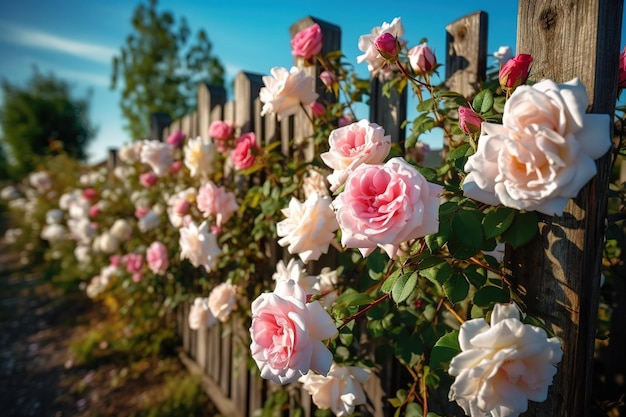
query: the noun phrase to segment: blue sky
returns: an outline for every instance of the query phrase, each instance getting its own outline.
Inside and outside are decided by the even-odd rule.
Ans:
[[[314,1],[258,0],[159,0],[158,9],[172,11],[177,19],[185,16],[193,32],[201,28],[206,31],[213,45],[213,50],[227,70],[227,83],[240,71],[267,74],[273,66],[291,67],[293,61],[290,51],[289,26],[305,16],[312,16],[340,26],[342,30],[342,51],[363,76],[367,75],[366,64],[356,64],[356,57],[361,54],[357,46],[359,36],[370,32],[373,27],[401,16],[410,47],[426,37],[440,61],[444,61],[445,43],[445,25],[467,14],[480,10],[489,14],[488,52],[493,52],[501,45],[515,46],[517,1],[507,0],[502,1],[484,0],[464,1],[456,0],[438,1],[404,0],[385,2],[365,0],[340,2],[323,0]],[[119,103],[119,91],[110,91],[111,57],[117,53],[132,29],[130,19],[138,1],[120,0],[95,1],[91,0],[23,0],[0,2],[0,48],[3,58],[0,62],[0,77],[20,85],[31,76],[33,64],[44,72],[52,71],[55,75],[72,82],[74,95],[81,97],[92,89],[90,118],[100,129],[89,148],[90,160],[95,162],[106,158],[107,148],[118,147],[132,140],[124,130]],[[433,145],[437,146],[437,138],[432,138]]]

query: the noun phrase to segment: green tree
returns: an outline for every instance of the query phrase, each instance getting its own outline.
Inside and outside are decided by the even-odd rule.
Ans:
[[[52,74],[42,74],[35,66],[31,77],[23,87],[10,83],[7,79],[2,80],[3,105],[0,111],[1,144],[8,153],[7,158],[15,175],[23,175],[34,168],[38,156],[49,155],[63,150],[69,155],[79,160],[86,160],[86,146],[95,135],[97,130],[88,119],[90,94],[82,98],[73,98],[70,84]]]
[[[177,23],[172,13],[167,11],[161,12],[157,11],[157,0],[149,0],[148,4],[139,4],[135,9],[132,20],[133,32],[127,37],[125,46],[121,48],[120,54],[113,59],[112,90],[120,85],[122,92],[120,103],[123,115],[127,122],[125,127],[133,139],[143,139],[150,131],[150,115],[155,112],[163,112],[168,114],[174,119],[181,117],[195,107],[197,86],[200,81],[213,85],[224,85],[224,70],[219,60],[211,54],[212,45],[205,31],[199,30],[193,40],[190,36],[191,31],[184,17]]]

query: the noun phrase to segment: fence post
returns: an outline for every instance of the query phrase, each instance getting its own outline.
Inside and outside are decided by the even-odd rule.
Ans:
[[[480,85],[486,78],[486,67],[488,24],[488,14],[482,10],[457,19],[446,26],[446,35],[445,84],[447,88],[461,94],[470,101],[479,89]],[[467,136],[460,135],[451,138],[444,135],[443,153],[445,154],[449,149],[457,145],[456,141],[463,141]]]
[[[226,101],[226,91],[224,87],[218,86],[210,86],[205,83],[200,83],[198,87],[197,96],[197,116],[198,134],[203,138],[207,140],[209,132],[209,128],[212,121],[211,115],[214,108],[219,105],[223,106]],[[221,120],[221,114],[217,120]]]
[[[610,155],[606,155],[597,161],[598,175],[585,186],[577,198],[570,201],[561,217],[540,216],[539,235],[526,246],[507,254],[513,276],[527,291],[525,299],[529,313],[545,320],[562,340],[564,354],[546,402],[530,404],[528,416],[571,416],[590,415],[594,344],[600,281],[600,269],[607,203]],[[587,88],[591,112],[613,115],[617,94],[617,76],[623,0],[580,0],[576,2],[548,0],[520,0],[518,14],[517,52],[532,54],[533,62],[530,78],[537,81],[546,77],[560,83],[578,77]]]
[[[298,33],[316,23],[320,26],[323,35],[321,55],[341,49],[341,31],[340,27],[313,17],[307,16],[294,23],[289,29],[290,35],[292,39]],[[309,161],[313,160],[314,156],[314,146],[310,139],[313,134],[313,127],[302,109],[295,115],[294,126],[294,145],[298,150],[304,160]],[[326,88],[319,78],[319,74],[324,70],[322,66],[316,62],[312,65],[305,65],[304,61],[302,57],[294,57],[294,61],[295,65],[301,68],[303,72],[314,79],[315,90],[319,95],[318,101],[325,105],[336,101],[332,92],[328,92]]]
[[[150,139],[162,141],[164,140],[163,133],[164,129],[172,122],[170,115],[166,113],[160,112],[155,112],[150,115],[151,126]]]
[[[404,88],[400,94],[395,88],[391,88],[390,97],[386,97],[383,93],[383,86],[385,82],[376,76],[371,77],[370,94],[370,106],[369,121],[377,124],[383,127],[386,135],[391,135],[391,142],[403,144],[405,137],[405,129],[401,124],[406,120],[407,114],[407,92],[408,88]]]

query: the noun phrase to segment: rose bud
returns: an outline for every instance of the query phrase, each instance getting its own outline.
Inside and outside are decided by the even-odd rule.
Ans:
[[[499,75],[500,84],[503,89],[513,89],[525,83],[528,77],[532,60],[532,56],[528,54],[518,54],[517,56],[511,59],[504,64],[501,69]]]
[[[314,116],[319,118],[320,117],[324,116],[326,112],[326,110],[325,106],[321,103],[317,102],[313,102],[311,105],[311,109]]]
[[[464,133],[471,135],[478,133],[481,129],[482,117],[469,107],[464,107],[462,106],[458,108],[459,118],[459,126]]]
[[[389,60],[396,59],[398,55],[399,45],[397,38],[392,34],[387,32],[378,36],[375,40],[375,46],[378,51],[382,57]]]
[[[428,47],[426,43],[422,43],[422,44],[415,46],[409,50],[407,54],[409,61],[410,66],[416,74],[422,74],[427,73],[433,71],[436,67],[437,63],[436,58],[432,50]]]

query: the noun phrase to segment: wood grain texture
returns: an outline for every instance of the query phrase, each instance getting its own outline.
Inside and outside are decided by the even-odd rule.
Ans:
[[[564,215],[559,217],[540,216],[540,233],[529,245],[507,254],[511,270],[517,282],[528,291],[525,300],[528,312],[545,320],[562,340],[564,354],[546,402],[530,404],[528,416],[574,416],[587,415],[590,408],[595,330],[599,295],[600,266],[603,243],[609,173],[609,155],[597,160],[598,175],[585,186],[576,199],[572,199],[566,207]],[[589,112],[613,114],[617,93],[617,76],[623,0],[593,0],[565,1],[561,0],[520,0],[518,15],[518,37],[517,53],[530,53],[534,58],[529,80],[537,81],[546,77],[560,83],[578,77],[587,88],[590,102]]]
[[[477,11],[454,21],[446,26],[446,48],[445,71],[446,78],[445,85],[451,90],[459,93],[471,100],[478,90],[480,83],[485,80],[486,74],[487,41],[488,29],[488,14],[482,11]]]

